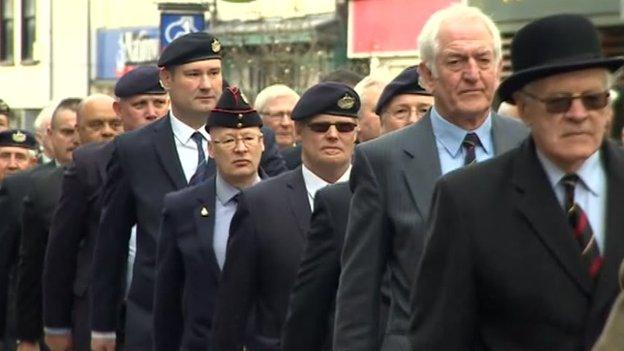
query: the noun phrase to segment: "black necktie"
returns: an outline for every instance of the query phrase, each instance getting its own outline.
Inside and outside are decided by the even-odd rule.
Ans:
[[[464,166],[472,164],[476,162],[476,154],[475,150],[477,146],[481,145],[480,140],[476,133],[467,133],[463,141],[462,140],[462,145],[465,150]]]
[[[194,185],[199,183],[205,179],[207,171],[207,163],[203,146],[203,137],[200,132],[195,132],[190,136],[197,145],[198,154],[198,158],[197,167],[195,172],[189,181],[189,185]]]
[[[561,181],[565,190],[565,207],[568,221],[573,231],[574,236],[581,249],[581,258],[587,269],[591,278],[595,278],[598,274],[603,263],[603,259],[600,254],[591,226],[585,213],[579,205],[575,201],[575,188],[578,183],[579,177],[575,174],[569,174],[563,177]]]

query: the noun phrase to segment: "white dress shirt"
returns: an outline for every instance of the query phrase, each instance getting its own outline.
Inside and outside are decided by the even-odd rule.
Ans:
[[[171,126],[173,131],[175,144],[178,156],[183,169],[184,174],[188,183],[195,173],[198,163],[198,152],[197,145],[191,137],[195,132],[199,132],[204,138],[203,146],[206,157],[208,158],[207,143],[210,139],[210,136],[203,126],[196,130],[181,121],[175,117],[172,111],[170,111],[171,121]]]
[[[314,199],[316,192],[327,185],[331,184],[322,179],[315,174],[304,165],[302,163],[302,171],[305,185],[311,210],[314,210]],[[341,182],[345,182],[349,180],[350,173],[351,169],[351,164],[345,172],[339,179],[336,183]]]

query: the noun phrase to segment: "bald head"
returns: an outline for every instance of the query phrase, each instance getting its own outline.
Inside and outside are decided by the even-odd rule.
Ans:
[[[122,119],[115,113],[113,108],[114,98],[107,95],[99,94],[93,94],[84,99],[79,105],[77,113],[77,124],[80,143],[85,144],[93,142],[109,141],[123,131]]]

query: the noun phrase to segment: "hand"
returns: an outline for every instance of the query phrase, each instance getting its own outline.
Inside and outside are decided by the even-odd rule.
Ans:
[[[91,350],[94,351],[115,351],[115,341],[114,339],[102,338],[92,338],[91,343]]]
[[[73,347],[72,334],[56,335],[51,335],[45,334],[45,343],[51,351],[72,351]]]
[[[39,347],[38,343],[35,342],[35,343],[27,341],[22,341],[18,344],[17,349],[17,351],[39,351]]]

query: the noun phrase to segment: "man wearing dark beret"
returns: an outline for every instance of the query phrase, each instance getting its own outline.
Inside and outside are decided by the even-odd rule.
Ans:
[[[161,83],[170,96],[171,108],[166,116],[145,127],[123,135],[113,141],[113,149],[106,175],[106,182],[102,191],[102,214],[94,253],[92,281],[92,348],[97,351],[113,349],[115,344],[115,332],[117,325],[117,307],[123,299],[122,281],[131,228],[136,224],[137,254],[127,300],[125,351],[152,350],[152,311],[157,239],[164,194],[204,181],[205,177],[215,173],[215,162],[205,154],[205,146],[210,136],[203,127],[222,92],[223,80],[221,69],[221,43],[211,35],[203,32],[187,34],[176,39],[163,52],[159,60]],[[274,144],[274,139],[265,134],[266,151],[261,163],[268,174],[276,174],[286,169]]]
[[[350,183],[353,194],[342,256],[342,268],[336,302],[336,314],[334,334],[334,349],[342,351],[376,350],[389,351],[409,349],[408,333],[410,313],[409,294],[423,247],[431,197],[436,180],[443,174],[472,163],[487,160],[516,146],[526,135],[526,130],[520,122],[499,116],[491,111],[492,99],[499,80],[502,56],[500,34],[493,21],[477,8],[461,4],[453,4],[434,13],[425,23],[418,39],[421,61],[418,68],[422,85],[434,96],[434,106],[416,123],[356,147]],[[385,329],[381,330],[379,307],[385,282],[389,282],[389,294],[392,300]]]
[[[37,161],[37,149],[38,145],[34,136],[26,130],[14,129],[0,132],[0,182],[8,175],[20,171],[25,170],[36,165]]]
[[[217,351],[210,322],[213,317],[218,284],[225,257],[230,224],[237,207],[237,197],[240,191],[260,182],[258,167],[264,146],[260,129],[262,121],[258,113],[250,107],[237,87],[227,87],[224,91],[216,107],[212,111],[206,127],[211,137],[208,150],[216,165],[217,173],[198,185],[168,194],[164,200],[162,220],[159,236],[154,305],[154,351],[182,350],[195,351]]]
[[[387,85],[382,92],[375,108],[375,113],[380,116],[382,133],[385,133],[405,127],[419,120],[426,114],[433,104],[433,96],[419,85],[419,75],[417,70],[417,66],[410,66],[404,70]]]
[[[66,169],[63,175],[61,197],[51,224],[43,275],[43,314],[47,345],[51,351],[66,350],[70,345],[77,350],[88,350],[90,346],[89,309],[89,293],[92,255],[101,211],[99,193],[106,167],[112,152],[112,143],[99,142],[85,144],[74,151],[73,161]],[[115,94],[117,98],[112,104],[112,108],[121,119],[125,132],[136,129],[166,114],[168,106],[168,97],[159,82],[159,69],[154,66],[140,66],[126,73],[115,84]],[[129,252],[129,261],[134,257]]]
[[[613,73],[624,65],[624,58],[603,56],[598,32],[589,19],[579,15],[554,15],[531,22],[516,33],[511,45],[511,59],[514,73],[499,85],[500,99],[516,104],[521,119],[529,126],[530,135],[520,146],[492,160],[444,176],[437,183],[433,198],[427,240],[412,291],[411,349],[416,350],[591,350],[605,324],[610,309],[619,291],[618,270],[624,256],[624,217],[621,212],[624,201],[624,150],[605,137],[609,105],[609,91],[614,81]]]
[[[293,109],[292,117],[295,121],[295,129],[302,146],[302,165],[293,170],[244,190],[239,197],[237,210],[231,224],[229,242],[217,300],[214,327],[218,350],[223,351],[239,351],[245,347],[252,350],[281,350],[280,339],[289,299],[289,293],[295,278],[300,257],[305,242],[316,191],[327,185],[348,179],[352,152],[355,144],[360,101],[354,90],[342,83],[326,82],[315,85],[305,92]],[[246,336],[246,326],[251,326],[252,335]]]

